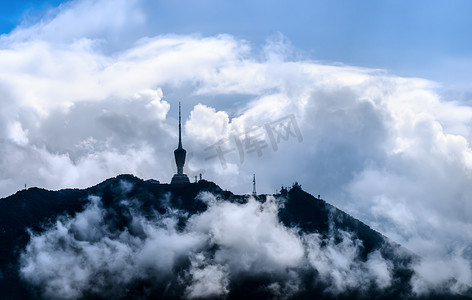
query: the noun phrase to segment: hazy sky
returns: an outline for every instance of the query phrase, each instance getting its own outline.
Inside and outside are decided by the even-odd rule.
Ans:
[[[256,172],[259,192],[271,193],[298,180],[304,189],[325,199],[426,258],[425,269],[440,266],[444,272],[430,279],[433,285],[450,274],[472,285],[472,218],[471,84],[471,2],[467,1],[275,1],[212,1],[80,0],[60,3],[56,1],[17,2],[11,6],[1,3],[0,70],[0,196],[6,196],[27,185],[54,189],[89,186],[121,173],[132,173],[142,178],[169,182],[173,173],[172,152],[177,145],[177,103],[182,100],[184,125],[183,143],[188,152],[186,172],[192,177],[199,174],[238,194],[252,191],[252,174]]]

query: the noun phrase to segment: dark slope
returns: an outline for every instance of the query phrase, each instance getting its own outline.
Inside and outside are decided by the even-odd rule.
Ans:
[[[107,231],[120,233],[126,231],[138,237],[141,233],[134,230],[132,211],[137,211],[151,219],[157,214],[164,215],[171,210],[182,211],[178,221],[178,228],[184,229],[189,216],[207,211],[207,204],[197,199],[197,195],[205,191],[210,192],[222,200],[239,203],[247,203],[249,196],[239,196],[223,190],[214,183],[205,180],[182,186],[172,186],[168,184],[161,184],[152,180],[144,181],[131,175],[121,175],[86,189],[62,190],[54,192],[36,188],[20,191],[9,197],[0,200],[0,239],[2,243],[0,251],[0,294],[2,299],[39,299],[36,289],[21,280],[18,271],[20,267],[19,257],[30,240],[29,229],[34,233],[40,233],[53,226],[57,219],[65,215],[72,216],[84,210],[90,202],[88,197],[99,196],[106,213],[105,218]],[[338,232],[345,231],[351,233],[353,239],[361,240],[362,246],[360,253],[361,260],[367,260],[370,253],[377,250],[393,264],[393,284],[388,288],[380,290],[373,287],[366,293],[353,289],[334,295],[324,293],[327,284],[317,282],[318,273],[309,268],[300,271],[303,285],[310,288],[298,292],[294,298],[307,299],[406,299],[411,295],[411,288],[409,284],[412,274],[411,265],[418,258],[361,222],[320,199],[315,198],[295,185],[293,189],[274,196],[283,203],[278,212],[280,221],[287,227],[295,227],[305,233],[317,233],[325,239],[342,239]],[[255,276],[247,274],[240,280],[231,282],[229,287],[231,291],[226,298],[233,299],[261,299],[274,296],[267,291],[267,282],[281,281],[277,274],[271,272]],[[125,298],[141,299],[142,295],[154,299],[172,299],[182,297],[181,290],[170,290],[168,286],[157,285],[150,281],[143,280],[126,289]],[[459,296],[438,294],[429,295],[428,299],[464,299]],[[189,261],[185,260],[176,266],[174,271],[179,274],[189,265]],[[95,294],[85,294],[84,298],[97,299],[104,299]],[[167,282],[178,284],[179,278],[169,278]],[[262,195],[257,197],[258,202],[265,202],[266,196]]]
[[[140,210],[152,214],[153,210],[164,214],[168,205],[162,203],[164,196],[168,194],[170,202],[173,207],[194,213],[205,209],[206,205],[198,201],[193,201],[198,193],[205,191],[217,193],[222,197],[228,198],[233,197],[232,193],[224,191],[214,183],[202,180],[198,183],[189,184],[184,188],[172,186],[168,184],[160,184],[152,180],[144,181],[132,175],[120,175],[115,178],[111,178],[95,186],[85,189],[68,189],[56,191],[50,191],[38,188],[31,188],[27,190],[22,190],[6,198],[0,199],[0,291],[1,299],[19,299],[28,297],[26,292],[29,288],[20,280],[18,272],[19,266],[18,258],[30,239],[28,231],[41,232],[54,223],[57,218],[63,215],[73,215],[83,210],[85,206],[89,202],[88,197],[93,195],[101,197],[104,205],[110,208],[108,212],[117,214],[108,218],[114,222],[118,219],[123,223],[118,226],[126,225],[126,213],[119,208],[119,202],[122,198],[122,193],[117,191],[117,187],[126,183],[132,184],[133,188],[126,196],[133,199],[139,199]]]
[[[359,239],[363,241],[364,250],[362,254],[365,257],[368,253],[381,248],[387,242],[386,238],[363,223],[322,200],[314,197],[300,188],[297,187],[290,189],[284,209],[282,209],[279,215],[281,220],[288,227],[297,226],[306,232],[318,232],[326,236],[330,231],[330,227],[333,227],[355,233]]]
[[[1,243],[0,250],[0,294],[7,299],[18,299],[18,292],[26,288],[22,285],[18,276],[18,257],[25,247],[29,240],[29,235],[27,230],[32,230],[37,232],[43,230],[43,225],[54,221],[59,215],[66,214],[72,215],[76,212],[81,211],[87,202],[86,192],[79,190],[63,190],[55,192],[37,188],[31,188],[27,190],[20,191],[9,197],[0,200],[0,239]]]
[[[279,215],[280,220],[288,227],[296,226],[305,232],[317,232],[326,238],[333,236],[337,238],[336,231],[342,230],[348,232],[353,233],[354,237],[362,241],[362,246],[360,255],[363,260],[366,260],[368,255],[377,249],[381,252],[383,257],[393,262],[393,276],[397,282],[389,288],[382,291],[382,295],[377,295],[373,298],[380,299],[407,299],[410,293],[409,283],[413,274],[411,268],[411,264],[420,258],[405,249],[391,241],[365,224],[340,210],[321,199],[317,199],[310,194],[302,190],[299,186],[295,185],[286,194],[287,199],[282,210],[280,210]],[[346,295],[349,299],[352,295]]]

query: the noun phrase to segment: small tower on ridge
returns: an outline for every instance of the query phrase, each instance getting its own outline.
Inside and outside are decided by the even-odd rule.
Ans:
[[[256,189],[256,183],[255,174],[253,174],[253,187],[252,196],[255,196],[253,197],[257,196]]]

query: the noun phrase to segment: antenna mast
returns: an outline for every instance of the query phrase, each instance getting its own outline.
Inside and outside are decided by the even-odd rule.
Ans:
[[[253,174],[253,189],[252,194],[254,197],[257,196],[256,189],[256,183],[255,174]]]
[[[181,135],[181,104],[179,100],[179,141],[178,148],[180,149],[182,148]]]

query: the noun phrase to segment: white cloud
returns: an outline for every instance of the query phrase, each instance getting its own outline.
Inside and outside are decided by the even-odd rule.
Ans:
[[[361,242],[348,232],[333,230],[330,237],[324,238],[315,233],[306,234],[285,226],[278,219],[280,202],[270,196],[263,204],[251,197],[246,203],[236,203],[218,199],[216,195],[206,192],[197,197],[209,205],[207,210],[189,217],[188,213],[165,205],[167,199],[154,199],[153,203],[158,207],[163,203],[167,213],[163,215],[153,211],[141,212],[139,200],[126,198],[126,194],[132,191],[134,187],[130,182],[121,181],[112,192],[116,199],[109,203],[96,196],[90,196],[87,208],[73,216],[62,216],[43,233],[30,233],[30,240],[20,259],[22,279],[36,287],[43,297],[50,299],[74,299],[97,296],[113,298],[117,296],[126,296],[127,290],[139,294],[140,290],[134,291],[135,283],[145,283],[150,293],[175,297],[200,298],[224,297],[247,280],[257,280],[264,283],[259,286],[278,299],[285,299],[321,286],[328,293],[335,295],[348,292],[352,288],[367,291],[373,286],[383,290],[392,284],[391,262],[384,259],[378,251],[371,253],[365,262],[360,256]]]
[[[251,192],[252,173],[257,173],[259,191],[271,193],[280,186],[299,181],[305,189],[348,211],[421,255],[428,255],[422,240],[434,240],[440,256],[444,256],[470,246],[472,205],[471,199],[472,155],[470,144],[472,109],[451,99],[445,99],[439,86],[427,80],[415,78],[401,78],[382,71],[340,65],[334,66],[303,59],[286,58],[293,48],[285,42],[270,41],[261,54],[247,42],[228,35],[207,37],[170,34],[144,37],[147,16],[142,1],[72,1],[62,6],[37,23],[23,26],[0,38],[0,91],[2,99],[0,142],[0,196],[7,196],[27,184],[53,189],[88,186],[123,172],[168,182],[172,175],[172,151],[176,144],[176,105],[181,99],[192,113],[185,126],[185,144],[192,157],[188,162],[195,174],[203,172],[206,178],[238,193]],[[238,149],[231,136],[259,126],[263,133],[268,123],[291,114],[295,116],[303,141],[292,138],[280,142],[276,152],[268,142],[261,155],[244,148]],[[223,168],[218,157],[210,159],[204,149],[223,137],[228,138],[228,147],[236,149],[226,156],[227,169]],[[472,283],[457,270],[456,275]]]
[[[191,299],[196,298],[201,298],[220,297],[224,296],[229,292],[228,287],[229,282],[228,275],[228,270],[224,266],[216,264],[205,264],[203,254],[197,254],[191,261],[191,266],[189,273],[192,279],[190,285],[186,287],[186,296]]]
[[[60,299],[76,299],[82,297],[84,292],[113,296],[119,295],[128,284],[135,280],[143,278],[154,278],[155,280],[172,273],[172,268],[180,256],[189,254],[192,250],[200,248],[204,240],[198,233],[177,233],[175,216],[169,216],[151,222],[140,215],[132,215],[133,221],[126,230],[122,231],[114,227],[113,220],[107,217],[107,208],[104,208],[100,198],[92,195],[90,205],[75,217],[65,221],[58,220],[55,225],[43,234],[39,235],[32,235],[31,239],[22,258],[21,274],[29,282],[41,288],[42,295],[47,298]],[[113,290],[107,290],[111,283]]]
[[[28,139],[27,134],[28,134],[28,130],[24,130],[20,122],[17,121],[9,125],[9,138],[16,143],[20,145],[25,145],[28,143]]]
[[[242,204],[222,202],[212,206],[206,211],[198,216],[192,217],[189,221],[191,229],[200,232],[204,232],[211,237],[210,243],[221,246],[215,254],[215,261],[221,264],[228,264],[233,272],[259,272],[278,271],[288,267],[295,267],[300,263],[304,255],[303,247],[296,234],[283,226],[279,223],[277,213],[278,209],[274,197],[269,197],[268,201],[263,204],[258,203],[255,199],[250,198],[247,204]]]
[[[388,288],[392,283],[392,263],[384,259],[378,251],[372,252],[369,256],[366,262],[359,260],[359,251],[362,246],[362,242],[347,232],[340,231],[338,235],[331,236],[327,241],[322,241],[321,236],[315,233],[306,235],[304,238],[307,245],[309,263],[318,271],[322,280],[329,284],[327,291],[335,295],[343,292],[349,289],[363,290],[367,290],[373,281],[380,288]]]
[[[463,283],[470,282],[472,278],[471,268],[471,264],[469,260],[463,258],[461,254],[456,253],[442,257],[438,257],[433,260],[429,257],[428,257],[415,267],[415,275],[412,279],[412,287],[415,294],[420,296],[427,295],[432,291],[439,291],[445,287],[450,289],[452,293],[456,293],[461,294],[468,290],[468,286]],[[451,278],[458,280],[450,282]]]
[[[98,39],[105,43],[116,43],[120,38],[124,40],[133,30],[139,30],[147,19],[139,5],[143,2],[139,0],[124,1],[126,0],[110,1],[106,0],[94,1],[88,0],[80,1],[74,0],[63,3],[59,7],[50,9],[38,22],[33,24],[27,19],[9,35],[1,37],[0,43],[22,42],[33,40],[41,40],[60,44],[73,42],[83,38]]]
[[[213,108],[201,104],[197,104],[190,113],[189,120],[185,123],[185,127],[187,136],[191,137],[202,145],[207,145],[215,143],[222,138],[227,138],[229,131],[229,118],[227,113],[223,111],[217,111]]]

